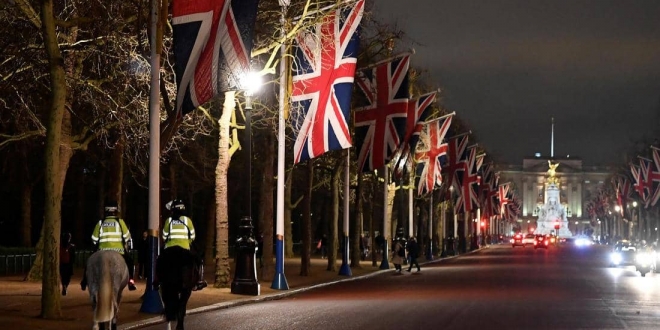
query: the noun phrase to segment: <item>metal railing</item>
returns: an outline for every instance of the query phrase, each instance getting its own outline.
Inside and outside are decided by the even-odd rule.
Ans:
[[[30,270],[36,258],[36,253],[30,254],[10,254],[0,255],[0,276],[21,275],[27,274]],[[87,260],[94,251],[90,250],[79,250],[75,252],[74,267],[81,268],[85,265]],[[134,260],[137,260],[137,250],[128,250]]]

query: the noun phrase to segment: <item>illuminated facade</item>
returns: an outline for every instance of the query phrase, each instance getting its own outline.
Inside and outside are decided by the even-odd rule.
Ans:
[[[512,228],[502,228],[506,230],[534,231],[536,224],[542,206],[548,201],[544,191],[547,178],[548,160],[559,164],[556,170],[560,194],[560,202],[565,208],[570,231],[576,234],[588,233],[590,229],[595,230],[586,211],[586,203],[594,198],[601,186],[607,183],[614,169],[610,167],[584,166],[581,159],[573,158],[552,158],[540,157],[524,158],[522,166],[513,165],[498,167],[500,178],[499,183],[511,183],[516,195],[520,202],[521,212],[516,224],[513,224]]]

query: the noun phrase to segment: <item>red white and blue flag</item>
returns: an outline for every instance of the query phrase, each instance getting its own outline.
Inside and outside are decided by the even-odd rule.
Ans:
[[[644,179],[641,171],[640,166],[631,163],[630,165],[631,175],[632,176],[634,181],[633,185],[633,189],[638,195],[644,203],[646,199],[645,194]]]
[[[252,46],[252,35],[259,0],[178,0],[174,0],[172,6],[173,44],[175,60],[174,66],[177,86],[176,107],[178,114],[183,115],[195,109],[220,93],[238,88],[240,76],[248,72],[250,67],[250,54]]]
[[[505,219],[509,219],[511,217],[509,217],[507,205],[512,202],[512,193],[510,190],[510,186],[509,182],[504,184],[500,184],[498,188],[498,195],[500,207],[500,213]]]
[[[410,54],[376,65],[372,68],[357,71],[356,81],[357,87],[357,98],[360,105],[355,110],[355,129],[356,145],[358,152],[358,169],[363,172],[373,171],[383,166],[400,146],[404,138],[408,110],[409,94],[408,86],[409,82],[408,71],[410,60]]]
[[[445,176],[446,180],[445,185],[448,188],[454,186],[455,184],[457,174],[466,167],[466,153],[468,141],[468,134],[462,134],[457,136],[450,138],[448,144],[449,149],[448,154],[447,165],[442,167],[442,172]]]
[[[640,163],[639,170],[640,168],[640,176],[641,196],[647,208],[650,204],[654,192],[652,179],[653,161],[649,159],[642,157],[638,156]]]
[[[655,206],[660,199],[660,149],[653,146],[651,146],[653,162],[655,171],[650,169],[648,179],[652,195],[649,201],[650,206]]]
[[[420,96],[419,98],[411,100],[408,106],[408,114],[406,124],[406,130],[404,142],[408,144],[409,150],[414,152],[418,143],[421,132],[426,121],[431,114],[431,106],[435,101],[437,92],[432,92]]]
[[[479,207],[479,199],[477,194],[478,190],[479,179],[477,169],[477,152],[476,145],[467,148],[466,152],[465,165],[463,169],[457,171],[453,182],[455,191],[458,193],[454,202],[454,209],[455,213],[469,213]]]
[[[420,196],[430,192],[437,186],[442,185],[442,179],[441,170],[447,159],[448,144],[443,143],[446,134],[450,127],[453,115],[449,115],[427,123],[422,125],[423,129],[421,136],[420,142],[415,153],[416,167],[416,183],[417,191]]]
[[[299,33],[294,41],[294,49],[296,64],[293,69],[292,110],[292,123],[297,136],[294,147],[294,164],[319,156],[328,151],[348,148],[352,146],[349,127],[351,98],[356,67],[359,42],[358,30],[364,9],[364,0],[358,0],[354,6],[334,11],[323,17],[320,22],[309,30]]]

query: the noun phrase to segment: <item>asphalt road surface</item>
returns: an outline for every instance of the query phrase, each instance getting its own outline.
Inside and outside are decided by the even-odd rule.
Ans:
[[[366,279],[341,283],[295,295],[283,300],[263,302],[187,316],[185,324],[186,329],[312,329],[316,330],[373,329],[660,329],[660,274],[648,274],[643,278],[632,266],[613,268],[608,267],[608,248],[601,246],[578,248],[568,245],[537,250],[507,245],[495,245],[470,254],[421,266],[421,273],[414,272],[395,275],[394,271]],[[162,323],[147,329],[163,329]]]

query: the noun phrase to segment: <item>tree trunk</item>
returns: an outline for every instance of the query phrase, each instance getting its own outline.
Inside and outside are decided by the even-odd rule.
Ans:
[[[261,183],[259,216],[258,223],[258,227],[261,232],[263,243],[263,247],[262,255],[263,265],[261,274],[261,278],[269,281],[273,279],[275,274],[274,251],[273,253],[274,231],[274,194],[276,183],[274,179],[274,171],[276,151],[272,129],[267,129],[266,135],[267,144],[264,150],[263,161],[264,159],[263,178],[263,183]]]
[[[123,175],[124,161],[123,163],[124,145],[123,138],[120,137],[111,153],[111,157],[109,165],[110,171],[110,178],[108,188],[108,201],[112,201],[116,202],[119,208],[119,214],[124,217],[126,216],[124,204],[122,206],[123,198],[122,200]]]
[[[208,201],[206,216],[205,234],[205,238],[204,265],[214,265],[214,253],[215,243],[214,245],[216,231],[214,230],[216,222],[216,201],[214,197]]]
[[[51,96],[46,125],[46,141],[44,153],[45,168],[44,181],[45,185],[44,190],[45,198],[44,205],[43,244],[43,268],[41,310],[40,316],[47,319],[60,318],[61,314],[60,296],[58,283],[59,271],[59,258],[58,250],[59,244],[60,222],[63,179],[61,161],[68,158],[60,153],[67,146],[62,146],[63,124],[67,94],[66,78],[64,67],[64,60],[60,52],[55,24],[52,0],[43,0],[41,10],[44,44],[48,56],[49,66]]]
[[[341,166],[336,166],[334,171],[332,174],[331,184],[332,196],[332,204],[330,224],[330,233],[328,241],[327,254],[328,262],[327,271],[337,271],[336,265],[338,246],[338,233],[339,209],[339,186],[341,170]]]
[[[309,159],[307,162],[307,178],[308,184],[305,191],[305,198],[303,210],[302,225],[301,231],[302,235],[301,258],[301,263],[300,276],[310,276],[310,255],[312,238],[311,237],[311,210],[314,173],[313,163],[314,159]]]
[[[290,258],[294,257],[293,247],[292,228],[291,222],[292,214],[292,210],[295,208],[292,203],[292,183],[293,169],[286,174],[285,188],[284,205],[284,213],[283,217],[284,223],[284,240],[285,238],[284,246],[285,250],[284,252],[285,258]]]
[[[31,205],[32,201],[31,199],[33,188],[33,184],[23,181],[21,188],[21,226],[20,224],[21,232],[21,246],[26,247],[31,247],[32,245],[31,233],[32,229],[31,214]]]
[[[229,263],[228,213],[228,199],[227,172],[230,161],[229,148],[230,119],[235,107],[235,91],[229,91],[225,93],[225,98],[221,117],[219,121],[219,136],[218,159],[216,170],[216,182],[215,186],[216,208],[216,245],[215,276],[214,287],[219,288],[225,288],[230,287],[231,281],[231,271]]]
[[[363,217],[362,206],[363,205],[361,195],[362,186],[358,184],[356,191],[355,197],[354,215],[349,227],[351,239],[351,251],[350,253],[351,257],[350,268],[361,268],[360,262],[362,259],[362,255],[363,251],[359,248],[362,240],[362,221]],[[362,173],[358,173],[358,182],[360,182],[362,178]],[[349,191],[349,196],[344,196],[344,198],[350,198],[350,189]],[[351,184],[348,181],[346,184]]]

